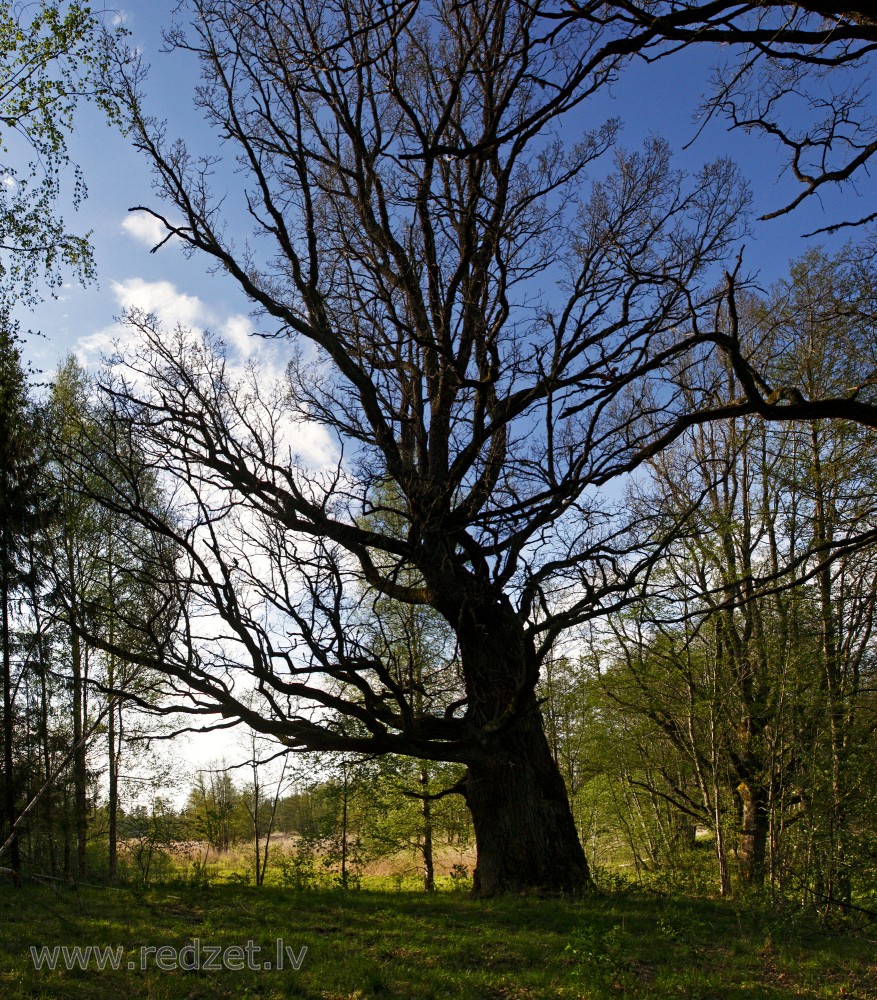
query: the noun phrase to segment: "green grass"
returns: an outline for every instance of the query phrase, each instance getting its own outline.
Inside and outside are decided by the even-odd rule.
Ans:
[[[574,903],[533,898],[472,902],[461,894],[443,893],[430,897],[413,893],[316,891],[296,894],[279,888],[226,885],[154,888],[138,893],[127,890],[26,887],[18,891],[5,884],[0,887],[0,998],[14,1000],[25,997],[174,1000],[181,998],[242,998],[332,1000],[375,997],[426,1000],[433,998],[596,998],[625,997],[736,1000],[778,997],[877,999],[877,947],[867,937],[826,932],[800,918],[780,918],[723,902],[626,893]],[[278,936],[297,953],[303,945],[308,949],[300,970],[160,971],[150,954],[145,970],[140,968],[140,945],[181,947],[198,937],[203,946],[260,945],[259,963],[273,959]],[[35,971],[29,952],[30,945],[124,945],[125,953],[120,970]]]

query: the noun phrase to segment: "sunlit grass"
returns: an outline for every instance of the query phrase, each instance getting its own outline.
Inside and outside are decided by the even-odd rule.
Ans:
[[[360,1000],[367,997],[416,998],[597,998],[624,997],[741,1000],[745,997],[877,998],[877,950],[868,935],[828,932],[797,916],[778,917],[719,901],[686,899],[658,894],[623,893],[577,902],[519,898],[474,902],[461,893],[438,893],[320,890],[297,893],[277,888],[217,884],[199,889],[184,885],[135,891],[88,888],[0,887],[0,997],[18,1000],[23,997],[176,1000],[180,998],[244,997]],[[263,948],[258,964],[272,957],[279,937],[297,953],[308,947],[300,969],[161,971],[150,958],[141,971],[140,947],[168,945],[178,949],[195,940],[224,948],[252,941]],[[122,945],[135,970],[35,971],[28,947],[43,945]]]

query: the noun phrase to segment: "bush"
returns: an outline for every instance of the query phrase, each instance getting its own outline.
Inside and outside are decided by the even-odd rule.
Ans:
[[[314,888],[317,883],[316,861],[314,851],[310,846],[302,844],[295,851],[281,853],[277,860],[277,866],[279,870],[279,883],[282,887],[297,891],[302,891]]]

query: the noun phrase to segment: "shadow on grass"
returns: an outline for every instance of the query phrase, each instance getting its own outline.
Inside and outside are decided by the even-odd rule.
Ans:
[[[462,895],[327,890],[296,893],[281,889],[215,885],[200,890],[185,886],[156,887],[137,894],[126,890],[13,888],[0,885],[0,997],[17,1000],[27,997],[175,1000],[214,997],[306,998],[310,1000],[359,1000],[366,997],[411,998],[531,998],[689,997],[693,1000],[792,997],[877,999],[874,945],[860,938],[824,933],[802,919],[779,919],[757,909],[722,902],[628,892],[578,901],[509,898],[475,902]],[[142,949],[167,948],[173,954],[196,941],[234,956],[251,941],[255,967],[190,969],[158,965],[156,950],[143,957]],[[65,968],[61,952],[55,969],[34,967],[30,947],[121,947],[120,968]],[[277,969],[277,941],[291,950],[282,970]],[[305,948],[298,971],[289,964]]]

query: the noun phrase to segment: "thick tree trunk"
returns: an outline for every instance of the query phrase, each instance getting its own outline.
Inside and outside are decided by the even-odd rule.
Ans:
[[[532,712],[505,731],[501,748],[480,762],[470,764],[465,783],[465,796],[472,815],[477,844],[477,865],[474,877],[473,894],[481,898],[504,893],[580,894],[591,886],[588,864],[578,837],[564,784],[550,752],[538,709],[534,703]]]
[[[473,892],[478,898],[508,893],[579,894],[592,886],[588,864],[575,827],[567,791],[549,746],[535,693],[538,671],[536,655],[511,607],[503,603],[480,609],[457,629],[467,690],[469,719],[480,728],[482,751],[470,758],[463,791],[473,819],[477,850]]]

